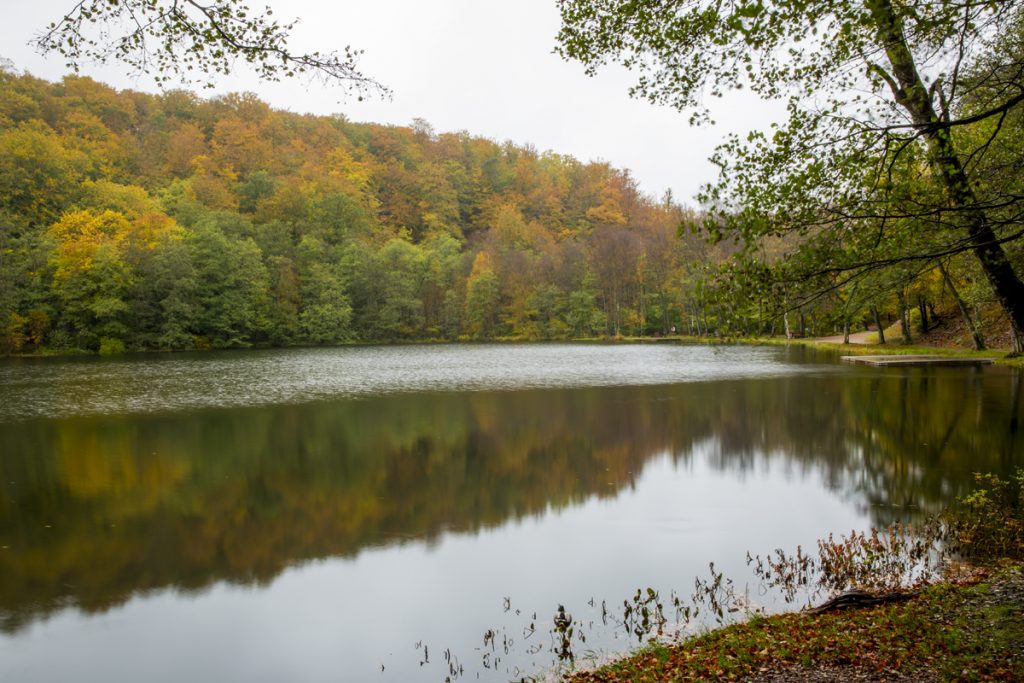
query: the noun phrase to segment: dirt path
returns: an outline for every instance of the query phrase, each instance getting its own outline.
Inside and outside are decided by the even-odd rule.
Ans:
[[[876,344],[877,332],[871,331],[869,332],[854,332],[849,335],[849,340],[851,344]],[[843,335],[829,337],[817,338],[810,340],[816,342],[835,343],[842,344],[844,340]],[[867,339],[871,337],[871,342]]]

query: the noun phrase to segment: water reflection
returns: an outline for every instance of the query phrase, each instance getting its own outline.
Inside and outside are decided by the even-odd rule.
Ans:
[[[782,464],[792,479],[817,478],[880,524],[935,509],[967,489],[974,471],[1007,472],[1024,463],[1020,375],[999,368],[883,371],[850,367],[849,372],[808,373],[776,378],[671,385],[464,393],[420,393],[293,405],[208,410],[188,413],[39,420],[0,425],[0,628],[13,634],[40,617],[72,605],[89,612],[107,610],[137,594],[161,588],[200,589],[219,581],[264,585],[290,566],[328,556],[350,557],[369,547],[400,545],[410,539],[431,541],[445,531],[472,532],[630,490],[648,461],[664,452],[683,465],[699,451],[712,467],[743,481],[763,463]]]

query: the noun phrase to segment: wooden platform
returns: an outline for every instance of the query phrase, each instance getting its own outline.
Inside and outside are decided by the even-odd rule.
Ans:
[[[841,361],[849,363],[862,364],[874,366],[976,366],[993,364],[994,358],[968,357],[961,357],[919,354],[921,355],[875,355],[853,356],[842,356]]]

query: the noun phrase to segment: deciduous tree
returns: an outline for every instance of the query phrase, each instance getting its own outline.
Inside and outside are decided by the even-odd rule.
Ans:
[[[104,63],[112,60],[125,64],[133,73],[149,75],[160,85],[178,77],[188,81],[198,73],[206,87],[212,87],[215,75],[231,73],[237,60],[245,63],[262,79],[273,81],[286,77],[308,75],[329,84],[343,84],[361,94],[370,91],[385,91],[381,85],[358,70],[359,51],[347,46],[339,52],[298,52],[288,43],[297,21],[279,22],[269,7],[256,12],[239,0],[80,0],[73,4],[65,15],[48,25],[33,41],[40,52],[56,52],[66,59],[68,67],[76,70],[85,61]]]
[[[1020,236],[1021,197],[999,199],[976,182],[978,161],[1024,104],[1024,53],[991,42],[1000,26],[1021,30],[1019,3],[945,0],[905,3],[892,0],[745,0],[724,4],[713,0],[558,0],[563,23],[559,38],[561,55],[582,61],[590,73],[612,60],[640,72],[631,94],[692,111],[693,123],[711,119],[703,98],[746,87],[765,98],[782,98],[787,102],[789,121],[769,132],[729,139],[713,158],[721,168],[720,180],[700,195],[714,210],[708,225],[714,236],[731,229],[754,241],[766,235],[792,234],[796,240],[825,231],[834,237],[871,226],[906,228],[909,221],[942,216],[944,233],[871,261],[852,259],[833,249],[828,260],[808,251],[806,273],[844,272],[854,276],[871,268],[905,261],[932,262],[939,257],[968,250],[977,258],[995,295],[1018,331],[1024,329],[1024,284],[1006,252],[1005,243]],[[917,192],[918,205],[892,205],[888,172],[906,153],[924,159],[925,180],[941,192]],[[973,143],[960,132],[979,124],[991,124],[992,134]],[[919,222],[911,227],[917,235],[926,225]]]

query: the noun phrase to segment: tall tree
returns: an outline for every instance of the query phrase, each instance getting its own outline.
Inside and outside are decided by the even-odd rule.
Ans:
[[[1024,286],[1003,245],[1022,234],[1017,225],[995,210],[991,200],[974,181],[973,166],[1000,131],[973,144],[959,131],[986,121],[1001,122],[1024,103],[1021,53],[1013,57],[992,47],[990,40],[1000,25],[1020,26],[1021,12],[1016,3],[937,0],[909,3],[886,0],[743,0],[726,4],[713,0],[559,0],[563,26],[559,36],[561,55],[582,61],[590,73],[612,60],[641,72],[632,94],[682,109],[695,109],[690,121],[700,123],[711,118],[701,98],[748,86],[764,98],[786,98],[790,119],[772,133],[729,139],[713,158],[722,170],[719,182],[703,191],[701,198],[715,209],[710,226],[714,235],[731,228],[751,239],[790,232],[801,238],[826,231],[836,236],[867,223],[905,225],[907,219],[944,217],[942,239],[904,242],[903,249],[883,259],[851,260],[833,249],[831,261],[812,258],[808,271],[862,273],[867,268],[905,260],[931,262],[941,256],[970,250],[978,260],[996,297],[1018,331],[1024,330]],[[941,192],[921,192],[917,205],[891,212],[889,171],[903,155],[917,153],[926,161],[927,181]],[[983,107],[967,110],[964,105],[979,86],[965,75],[972,69],[997,74],[1004,87],[991,89]],[[1019,209],[1023,202],[1018,195],[1012,202]]]
[[[466,318],[468,330],[476,338],[488,338],[494,335],[496,323],[500,292],[500,284],[498,278],[492,270],[490,259],[487,252],[479,252],[476,257],[467,284],[466,307]]]
[[[259,248],[252,239],[232,239],[224,233],[215,218],[209,217],[200,221],[189,236],[188,245],[197,283],[195,287],[196,312],[194,323],[198,344],[224,347],[245,346],[266,328],[265,297],[268,285],[267,270],[260,257]]]
[[[123,256],[131,226],[123,214],[109,210],[101,212],[77,211],[66,214],[48,230],[48,235],[55,243],[50,265],[54,270],[52,288],[63,309],[63,321],[79,347],[96,350],[103,338],[116,339],[122,342],[128,333],[125,317],[129,309],[126,299],[132,276]]]

